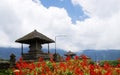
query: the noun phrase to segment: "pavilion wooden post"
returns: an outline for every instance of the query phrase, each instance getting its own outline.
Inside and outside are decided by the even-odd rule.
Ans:
[[[37,39],[36,41],[36,51],[37,49]]]
[[[48,45],[48,55],[50,53],[49,48],[49,42]]]
[[[23,55],[23,42],[21,45],[21,55]]]

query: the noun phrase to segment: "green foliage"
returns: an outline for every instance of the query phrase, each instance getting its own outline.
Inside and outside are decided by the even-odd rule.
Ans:
[[[52,63],[50,61],[46,61],[47,66],[52,70],[54,69]]]
[[[101,60],[100,65],[103,66],[105,62],[109,63],[111,66],[118,66],[116,65],[120,64],[120,62],[116,60],[111,61],[113,60],[109,61],[102,61]]]
[[[73,73],[69,71],[68,73],[67,71],[67,75],[73,75]]]
[[[6,69],[2,69],[1,71],[0,69],[0,75],[13,75],[13,73],[11,69],[7,69],[6,71]]]
[[[89,64],[95,64],[95,62],[94,61],[90,61]]]

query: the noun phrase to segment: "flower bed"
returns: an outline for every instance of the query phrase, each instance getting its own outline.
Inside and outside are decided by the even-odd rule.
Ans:
[[[80,61],[76,55],[74,60],[73,58],[72,61],[70,57],[67,57],[65,62],[57,62],[57,63],[51,60],[52,61],[45,61],[41,58],[40,57],[39,62],[33,62],[29,63],[31,62],[28,63],[23,61],[22,58],[19,60],[20,61],[16,63],[16,68],[13,69],[13,73],[16,75],[120,75],[120,64],[119,64],[116,66],[112,66],[106,62],[105,62],[103,66],[101,66],[98,64],[93,64],[89,63],[85,57],[81,58],[83,59],[81,60]]]

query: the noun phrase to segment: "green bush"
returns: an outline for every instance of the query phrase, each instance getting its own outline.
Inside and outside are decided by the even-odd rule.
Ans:
[[[105,62],[106,62],[112,66],[118,66],[116,65],[120,64],[120,62],[116,60],[112,60],[110,61],[102,61],[101,60],[100,65],[103,66]]]
[[[3,69],[1,70],[0,71],[0,75],[13,75],[13,74],[12,70],[8,69]]]
[[[94,66],[95,62],[94,61],[90,61],[89,64],[93,64]]]
[[[10,65],[11,64],[4,62],[6,63],[0,63],[0,70],[3,69],[8,69]]]

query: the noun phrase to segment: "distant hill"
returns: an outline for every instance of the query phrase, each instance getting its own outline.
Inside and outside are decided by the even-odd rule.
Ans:
[[[120,50],[116,50],[112,49],[113,50],[85,50],[84,49],[83,54],[85,54],[90,57],[94,60],[96,61],[101,60],[118,60],[116,59],[120,58]]]
[[[10,56],[13,52],[16,56],[16,58],[19,58],[21,53],[21,50],[18,48],[0,48],[0,58],[6,59],[10,59]]]
[[[96,61],[97,60],[118,60],[116,59],[120,58],[120,50],[116,50],[112,49],[114,50],[83,50],[83,52],[76,52],[76,53],[78,56],[82,54],[84,54],[88,56],[94,60]],[[7,59],[11,58],[9,57],[11,53],[14,53],[16,55],[16,59],[18,59],[21,55],[21,49],[19,48],[6,48],[0,47],[0,58]],[[58,53],[63,56],[65,56],[63,55],[67,52],[66,51],[58,49],[57,48],[57,53]],[[24,53],[28,52],[28,48],[24,48]],[[56,51],[54,49],[50,49],[50,52],[53,53]],[[47,52],[47,49],[41,49],[45,52]]]

